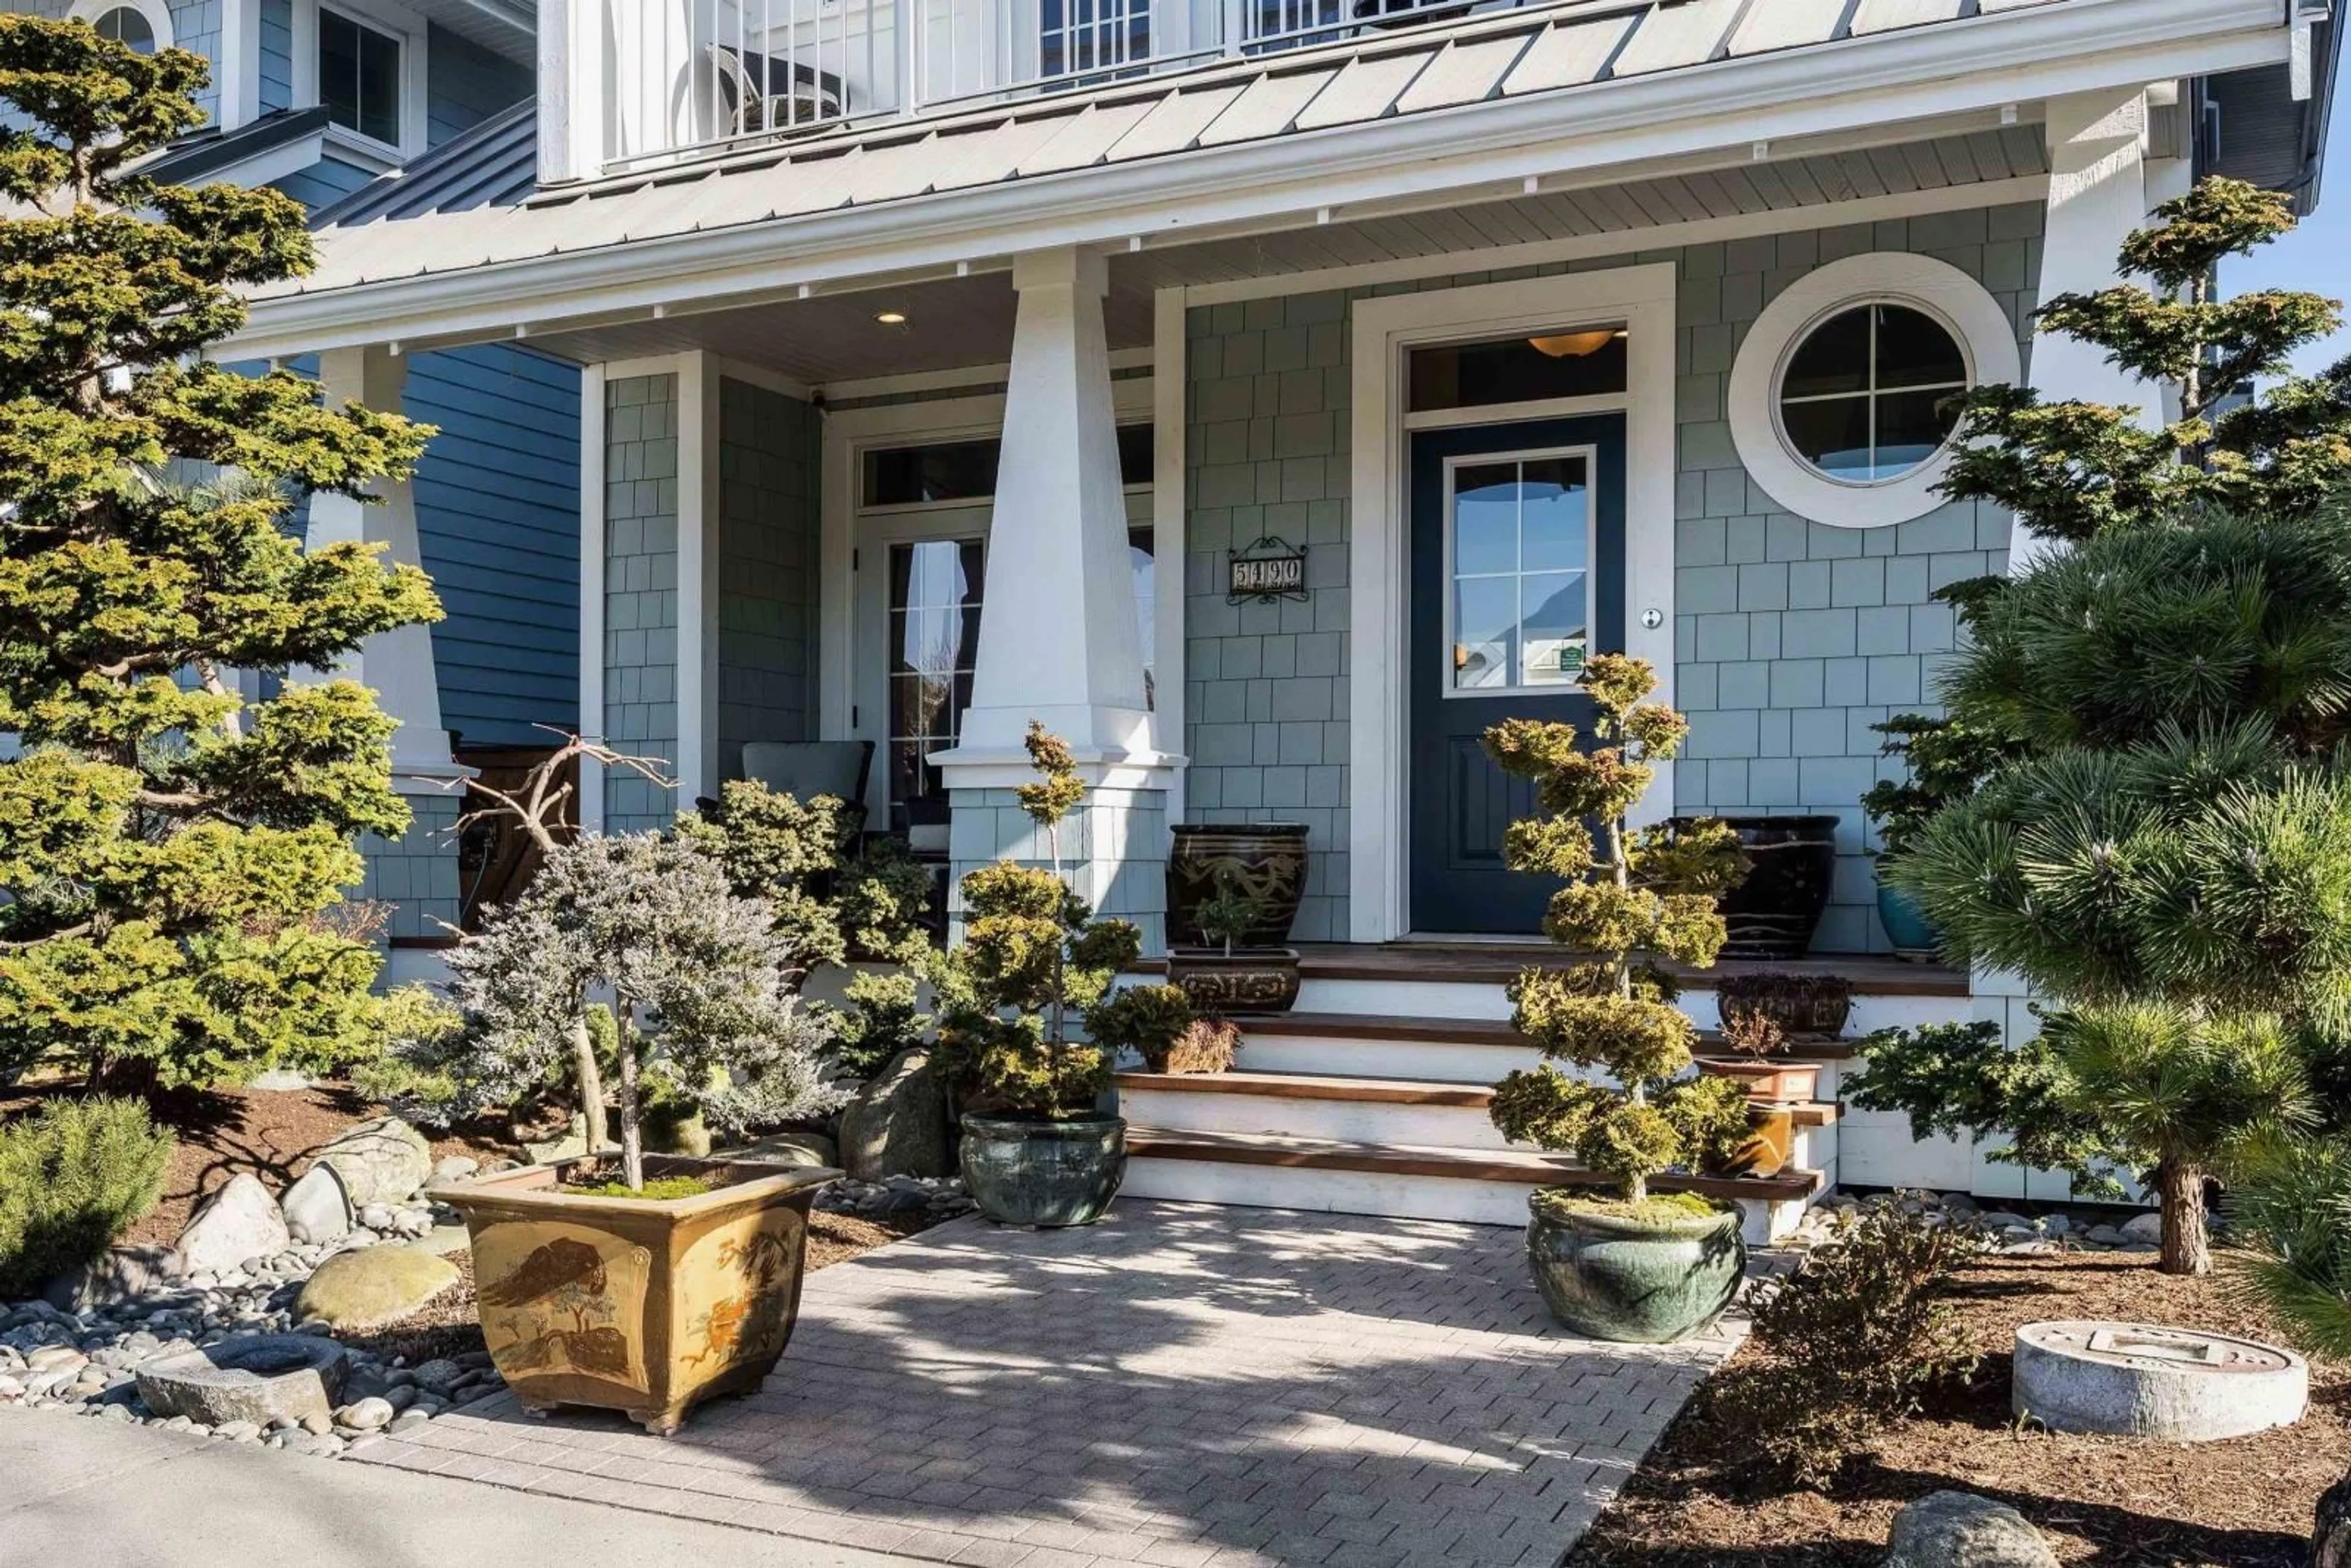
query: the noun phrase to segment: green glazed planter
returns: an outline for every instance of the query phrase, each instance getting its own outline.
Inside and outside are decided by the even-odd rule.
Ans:
[[[1881,882],[1876,888],[1876,906],[1896,957],[1915,962],[1935,961],[1939,957],[1940,934],[1907,892]]]
[[[1747,1259],[1740,1210],[1722,1204],[1710,1215],[1638,1219],[1556,1199],[1546,1201],[1547,1189],[1531,1197],[1526,1240],[1531,1269],[1548,1310],[1560,1324],[1584,1337],[1625,1343],[1659,1343],[1681,1339],[1711,1324],[1730,1303],[1743,1277]]]
[[[1090,1225],[1106,1210],[1123,1181],[1126,1161],[1123,1119],[1093,1113],[1062,1120],[967,1115],[962,1119],[961,1169],[967,1189],[982,1215],[998,1223],[1046,1227]]]

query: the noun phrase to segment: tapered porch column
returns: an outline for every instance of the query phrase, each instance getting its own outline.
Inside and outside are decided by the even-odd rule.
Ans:
[[[339,663],[335,674],[373,688],[384,711],[399,722],[391,742],[394,788],[406,799],[413,814],[412,827],[397,842],[366,835],[360,843],[368,869],[358,896],[392,906],[388,934],[394,938],[441,937],[461,914],[455,821],[463,809],[463,779],[470,771],[454,761],[451,737],[443,724],[429,627],[413,623],[378,634]],[[422,565],[413,482],[378,480],[368,486],[373,505],[327,493],[311,497],[306,538],[312,550],[344,540],[384,545],[385,564]],[[380,348],[331,350],[320,357],[320,380],[329,407],[356,401],[380,413],[402,410],[406,361]]]
[[[1018,256],[1012,275],[1018,303],[972,699],[956,748],[936,758],[952,797],[951,857],[956,875],[1003,856],[1042,863],[1049,851],[1019,811],[1010,789],[1033,779],[1021,742],[1032,719],[1067,741],[1091,789],[1085,806],[1061,831],[1060,856],[1079,891],[1102,913],[1135,920],[1155,947],[1163,935],[1165,787],[1181,759],[1160,751],[1144,691],[1103,317],[1107,269],[1100,255],[1068,247]]]

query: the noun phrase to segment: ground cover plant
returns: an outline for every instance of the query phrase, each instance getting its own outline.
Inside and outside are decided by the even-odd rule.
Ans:
[[[412,470],[432,432],[392,413],[323,405],[317,386],[289,372],[241,375],[202,357],[246,319],[237,289],[300,276],[313,262],[301,204],[269,188],[163,186],[137,172],[141,160],[202,122],[205,61],[183,50],[140,53],[84,24],[0,16],[0,191],[13,205],[0,220],[0,726],[21,742],[0,774],[0,1082],[52,1056],[123,1088],[237,1077],[279,1062],[315,1071],[380,1050],[406,1000],[377,997],[378,951],[335,906],[361,873],[358,835],[400,836],[410,818],[388,774],[391,720],[359,683],[320,675],[372,634],[440,615],[423,574],[355,542],[307,549],[287,524],[296,501],[320,492],[357,497]],[[266,687],[236,682],[237,670],[277,677]]]

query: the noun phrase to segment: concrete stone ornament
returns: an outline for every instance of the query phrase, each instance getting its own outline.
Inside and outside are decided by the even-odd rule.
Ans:
[[[2012,1381],[2013,1410],[2058,1431],[2131,1436],[2180,1442],[2214,1440],[2291,1425],[2301,1418],[2307,1402],[2308,1364],[2293,1352],[2236,1336],[2189,1329],[2120,1322],[2064,1321],[2027,1323],[2016,1333]]]
[[[316,1335],[287,1334],[235,1338],[144,1365],[135,1375],[140,1396],[154,1415],[163,1417],[183,1416],[213,1427],[241,1419],[265,1427],[277,1421],[328,1421],[340,1398],[348,1369],[348,1354],[333,1341]]]
[[[1931,1493],[1906,1506],[1895,1520],[1889,1537],[1890,1552],[1883,1568],[2058,1568],[2058,1559],[2039,1531],[2014,1509],[1991,1500],[1951,1490]]]

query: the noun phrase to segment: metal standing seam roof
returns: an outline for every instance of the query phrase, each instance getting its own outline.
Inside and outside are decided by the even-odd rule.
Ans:
[[[1478,101],[1576,89],[1609,80],[1822,45],[1855,37],[2063,3],[2056,0],[1570,0],[1479,20],[1502,25],[1382,30],[1322,47],[1268,53],[1238,66],[1147,78],[1079,98],[1050,94],[935,120],[887,120],[535,193],[535,114],[521,104],[319,214],[319,270],[263,296],[307,293],[594,249],[634,241],[799,217],[1071,170],[1414,115]]]

